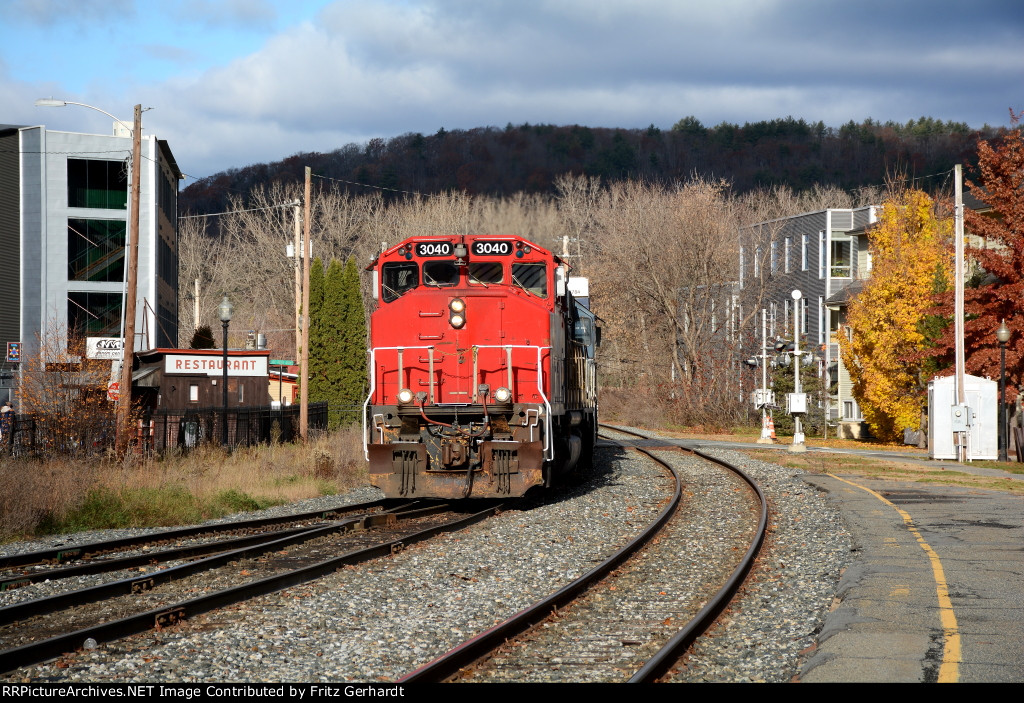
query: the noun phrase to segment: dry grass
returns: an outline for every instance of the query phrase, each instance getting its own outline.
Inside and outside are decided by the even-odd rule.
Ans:
[[[144,526],[190,522],[243,509],[250,509],[345,491],[366,483],[367,478],[358,426],[315,437],[307,445],[263,445],[239,449],[230,453],[214,445],[206,445],[187,453],[148,457],[130,456],[122,460],[58,458],[49,460],[0,458],[0,472],[7,486],[0,496],[0,541],[44,531],[122,526]]]

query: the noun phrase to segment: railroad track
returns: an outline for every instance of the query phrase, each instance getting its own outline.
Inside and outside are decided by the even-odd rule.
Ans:
[[[149,629],[169,626],[191,616],[318,578],[345,566],[385,556],[441,533],[456,530],[490,516],[501,509],[501,504],[474,502],[472,512],[437,502],[419,507],[408,505],[277,531],[260,539],[250,536],[216,543],[217,553],[177,565],[83,589],[68,590],[46,598],[26,600],[0,609],[0,642],[5,643],[0,655],[0,671],[8,671],[72,651],[90,641],[105,642]],[[67,568],[55,571],[67,575]]]
[[[195,558],[269,541],[292,534],[299,534],[328,520],[343,520],[348,516],[357,516],[385,510],[400,511],[414,505],[392,500],[380,500],[329,510],[219,524],[178,528],[118,539],[8,555],[0,558],[0,607],[31,597],[30,589],[11,592],[36,583],[69,579],[90,575]]]
[[[741,471],[717,459],[698,453],[703,460],[728,468],[737,479],[707,468],[705,461],[660,458],[647,449],[636,448],[675,474],[677,485],[674,499],[637,539],[573,583],[400,679],[404,682],[453,680],[466,681],[653,681],[666,672],[692,642],[709,627],[742,583],[764,538],[767,521],[767,506],[762,491]],[[682,473],[706,486],[716,483],[735,511],[758,515],[740,535],[709,542],[689,539],[694,521],[678,514]],[[685,565],[714,560],[719,569],[702,568],[700,578],[681,578],[681,574],[666,573],[665,564],[679,565],[681,571],[694,572]],[[737,491],[740,481],[750,490]],[[642,437],[616,428],[616,432]]]

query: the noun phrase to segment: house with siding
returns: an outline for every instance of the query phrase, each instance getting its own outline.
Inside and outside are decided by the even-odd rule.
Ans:
[[[833,208],[755,224],[740,231],[740,288],[757,290],[760,305],[767,311],[768,337],[791,339],[797,323],[802,343],[814,349],[816,358],[814,369],[825,377],[830,393],[826,415],[844,436],[859,437],[863,426],[863,416],[853,395],[850,377],[840,357],[838,335],[850,333],[845,321],[849,301],[870,274],[871,264],[866,229],[879,218],[880,209],[877,205],[850,209]],[[756,316],[758,330],[748,330],[747,338],[756,340],[754,354],[761,348],[760,315]],[[802,298],[795,302],[791,296],[793,289],[801,290]]]

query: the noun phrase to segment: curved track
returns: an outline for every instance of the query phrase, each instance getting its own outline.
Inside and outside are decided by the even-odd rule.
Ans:
[[[401,678],[400,682],[439,681],[458,677],[470,680],[481,680],[474,675],[466,676],[459,671],[491,655],[511,637],[517,637],[553,615],[560,621],[563,614],[558,612],[603,579],[612,574],[656,536],[677,511],[682,490],[677,472],[664,461],[645,449],[636,448],[671,471],[676,477],[675,496],[671,502],[643,533],[627,546],[569,585],[501,623],[469,640],[428,664]],[[705,459],[727,467],[739,474],[760,499],[760,520],[744,556],[729,576],[727,582],[687,625],[673,636],[637,671],[628,680],[637,682],[654,680],[676,661],[692,640],[707,628],[735,592],[748,570],[762,542],[767,523],[767,509],[763,494],[745,474],[723,462],[701,455]],[[629,633],[649,629],[643,620],[651,617],[652,608],[642,605],[640,622],[618,623],[616,635],[622,646],[637,645],[642,636]],[[528,634],[521,637],[502,651],[511,649],[530,650],[541,637]],[[599,652],[590,658],[614,659],[615,653]],[[666,606],[666,612],[675,613],[679,606],[674,603]],[[580,651],[568,653],[567,658],[580,658]],[[553,660],[560,665],[561,657]],[[512,664],[513,674],[518,670]],[[549,621],[545,626],[557,624]],[[616,586],[606,586],[614,591]]]

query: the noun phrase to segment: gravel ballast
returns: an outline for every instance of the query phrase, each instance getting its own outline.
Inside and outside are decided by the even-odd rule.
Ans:
[[[9,681],[164,681],[169,682],[392,681],[590,569],[600,559],[625,543],[656,514],[671,485],[660,468],[616,450],[601,450],[595,478],[582,487],[553,492],[528,509],[509,511],[477,526],[408,549],[392,557],[343,570],[331,576],[190,620],[178,627],[108,643],[53,663],[18,670],[3,677]],[[799,472],[723,452],[761,482],[773,506],[771,533],[752,582],[716,630],[716,638],[698,646],[677,679],[699,681],[789,681],[798,669],[800,652],[811,645],[829,607],[839,574],[849,557],[849,535],[825,497],[799,479]],[[7,545],[3,551],[87,542],[97,535],[39,540],[31,546]],[[331,506],[372,500],[378,494],[368,489],[346,499],[316,499]],[[313,509],[307,500],[295,511]]]

